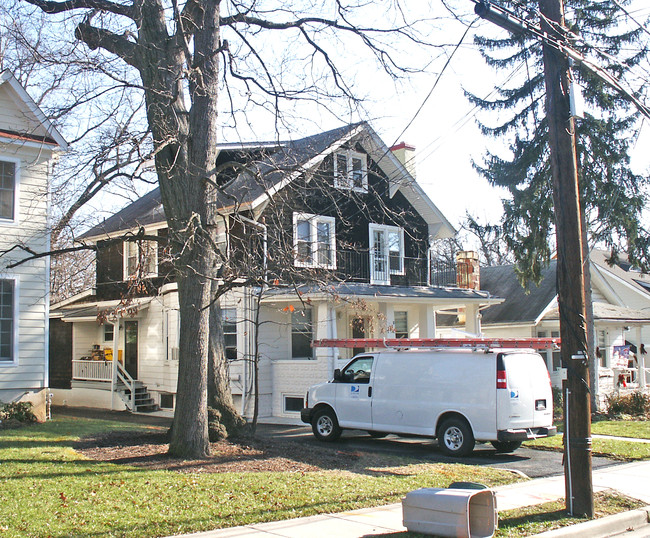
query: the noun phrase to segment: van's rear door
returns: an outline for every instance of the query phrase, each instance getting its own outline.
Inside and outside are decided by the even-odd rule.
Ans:
[[[498,370],[505,370],[506,388],[497,388],[497,429],[502,430],[547,427],[552,425],[552,393],[547,368],[541,356],[536,353],[501,353],[497,359],[497,376],[501,375]]]

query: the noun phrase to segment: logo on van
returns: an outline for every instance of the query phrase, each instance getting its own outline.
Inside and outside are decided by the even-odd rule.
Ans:
[[[357,385],[351,385],[350,387],[350,391],[352,395],[358,395],[360,391],[360,387]]]
[[[511,388],[510,393],[510,398],[513,399],[518,399],[519,397],[519,391],[517,390],[512,390]]]

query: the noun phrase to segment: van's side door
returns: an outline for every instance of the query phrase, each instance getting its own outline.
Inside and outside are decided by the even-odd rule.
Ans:
[[[337,416],[340,426],[348,428],[371,429],[372,425],[371,419],[372,373],[374,357],[365,355],[356,358],[345,367],[336,383],[336,392],[335,403]]]

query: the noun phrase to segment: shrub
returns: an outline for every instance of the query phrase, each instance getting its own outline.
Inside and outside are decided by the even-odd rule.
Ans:
[[[606,397],[607,414],[611,416],[625,415],[638,416],[650,416],[650,395],[644,393],[640,391],[636,391],[632,393],[624,395],[613,393]]]
[[[32,410],[32,402],[12,402],[14,403],[0,404],[0,422],[4,423],[9,422],[29,423],[38,421]]]

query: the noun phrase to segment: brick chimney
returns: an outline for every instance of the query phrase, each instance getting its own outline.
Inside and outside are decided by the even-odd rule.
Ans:
[[[478,253],[474,251],[461,251],[456,253],[457,273],[457,287],[462,288],[476,290],[480,290],[480,270]]]
[[[395,156],[405,167],[414,179],[416,177],[415,156],[415,146],[413,146],[404,142],[400,142],[400,143],[390,148],[390,150]]]

